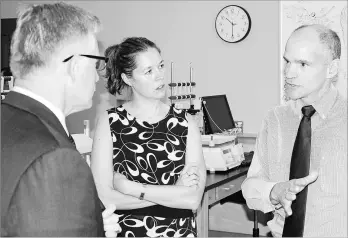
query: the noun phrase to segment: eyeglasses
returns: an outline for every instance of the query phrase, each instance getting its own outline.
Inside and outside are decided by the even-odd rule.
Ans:
[[[91,55],[87,55],[81,54],[78,56],[83,56],[88,58],[97,59],[96,66],[97,71],[101,71],[105,69],[106,67],[106,63],[108,62],[108,58],[100,56]],[[71,56],[63,60],[64,63],[69,61],[74,55]]]

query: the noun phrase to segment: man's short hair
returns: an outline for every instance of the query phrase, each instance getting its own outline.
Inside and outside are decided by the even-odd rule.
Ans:
[[[32,5],[20,12],[17,21],[17,27],[12,37],[10,65],[13,75],[17,78],[23,78],[35,68],[44,67],[52,58],[52,56],[61,45],[75,37],[83,36],[90,33],[94,34],[98,32],[100,28],[100,22],[98,18],[90,13],[78,7],[61,2],[60,3]]]
[[[312,25],[303,25],[294,30],[294,32],[295,32],[301,29],[308,28],[313,28],[318,34],[319,39],[322,44],[328,49],[332,57],[332,60],[339,59],[340,59],[341,55],[341,44],[340,39],[336,32],[329,28],[323,25],[318,24],[314,24]]]

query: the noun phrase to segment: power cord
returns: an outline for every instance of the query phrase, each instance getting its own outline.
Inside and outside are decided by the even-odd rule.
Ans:
[[[220,131],[222,134],[233,135],[237,134],[237,132],[238,128],[234,128],[229,130],[222,130],[216,123],[213,119],[209,112],[209,111],[205,105],[206,103],[203,99],[202,103],[203,101],[203,106],[205,109],[208,115],[208,116],[214,124]]]
[[[215,122],[211,116],[206,106],[205,107],[206,102],[204,100],[203,102],[203,106],[205,109],[209,117],[214,124],[221,132],[222,134],[224,132]]]

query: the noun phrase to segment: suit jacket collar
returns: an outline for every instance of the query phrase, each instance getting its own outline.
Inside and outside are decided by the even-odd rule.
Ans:
[[[55,114],[48,108],[45,105],[38,101],[32,98],[20,93],[18,93],[14,91],[10,91],[2,102],[2,103],[10,105],[14,107],[16,107],[27,112],[35,115],[41,120],[46,122],[47,123],[61,134],[65,134],[67,136],[66,132],[61,123]]]

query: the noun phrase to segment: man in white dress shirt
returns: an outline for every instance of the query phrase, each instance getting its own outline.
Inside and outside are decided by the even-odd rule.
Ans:
[[[293,32],[288,40],[284,54],[284,68],[285,90],[286,96],[291,99],[284,105],[279,106],[268,112],[258,136],[254,156],[246,179],[242,185],[242,191],[249,208],[263,211],[264,213],[273,212],[274,218],[267,223],[274,237],[282,237],[285,218],[293,214],[291,205],[301,191],[306,187],[308,188],[303,237],[347,237],[347,102],[332,84],[332,79],[338,74],[341,50],[340,40],[336,33],[322,25],[312,25],[299,27]],[[307,105],[312,105],[316,111],[311,118],[311,131],[310,166],[309,175],[302,178],[289,180],[291,158],[296,136],[302,116],[301,108]]]

